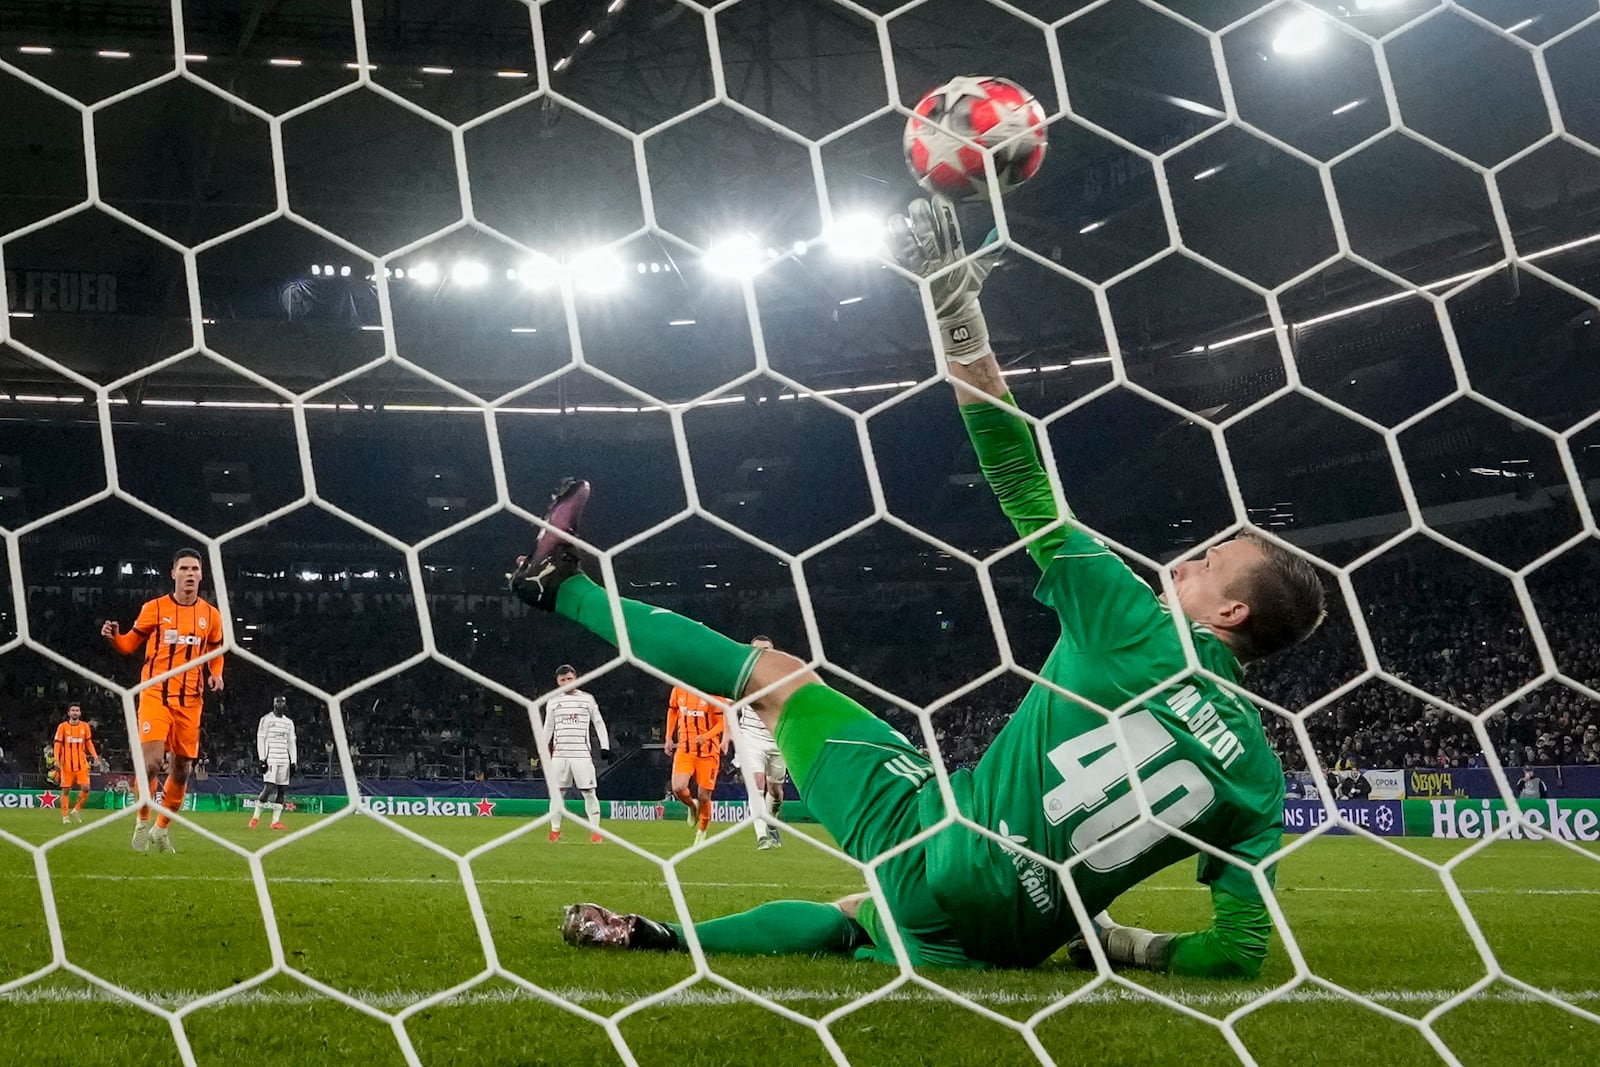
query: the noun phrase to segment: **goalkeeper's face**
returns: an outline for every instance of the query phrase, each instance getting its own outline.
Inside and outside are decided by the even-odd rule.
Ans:
[[[557,685],[564,691],[570,691],[574,686],[576,682],[576,674],[571,672],[565,672],[558,675],[556,679]]]
[[[1203,556],[1180,563],[1173,568],[1173,584],[1183,613],[1192,621],[1204,624],[1220,634],[1242,625],[1249,615],[1250,607],[1234,595],[1235,591],[1247,587],[1250,571],[1266,561],[1260,548],[1247,538],[1236,538],[1209,549]]]

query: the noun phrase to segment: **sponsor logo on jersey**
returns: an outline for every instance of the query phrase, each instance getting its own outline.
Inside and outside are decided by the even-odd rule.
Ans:
[[[1041,914],[1050,914],[1056,907],[1050,888],[1055,880],[1049,869],[1039,862],[1005,843],[1000,843],[999,847],[1006,853],[1016,871],[1019,882],[1030,901]],[[1028,840],[1025,835],[1013,834],[1005,820],[1001,819],[998,824],[998,832],[1005,841],[1015,845],[1026,845]]]

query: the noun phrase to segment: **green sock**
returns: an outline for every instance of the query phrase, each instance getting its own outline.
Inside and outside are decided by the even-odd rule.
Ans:
[[[758,955],[848,953],[868,942],[864,930],[834,905],[801,901],[778,901],[761,905],[747,911],[694,924],[702,947],[707,954]],[[677,933],[682,945],[684,932],[680,924],[667,924]]]
[[[645,662],[709,696],[736,698],[740,697],[760,650],[730,639],[697,622],[642,602],[621,598],[622,617],[635,655]],[[556,600],[556,613],[578,623],[613,646],[619,644],[606,591],[584,574],[574,574],[561,584]]]

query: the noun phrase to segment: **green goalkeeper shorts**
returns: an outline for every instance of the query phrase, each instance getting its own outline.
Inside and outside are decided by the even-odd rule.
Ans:
[[[900,733],[844,695],[819,683],[801,688],[785,704],[773,733],[808,809],[852,858],[866,863],[909,840],[941,816],[943,808],[930,762]],[[880,863],[875,870],[912,965],[950,968],[985,966],[967,956],[928,887],[925,841]],[[857,958],[895,962],[883,919],[874,899],[863,903],[857,918],[875,944],[857,951]]]

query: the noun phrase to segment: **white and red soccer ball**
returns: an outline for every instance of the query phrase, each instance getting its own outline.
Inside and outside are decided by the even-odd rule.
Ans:
[[[911,172],[923,190],[961,199],[986,196],[988,181],[983,158],[985,148],[992,152],[999,193],[1003,195],[1033,177],[1040,170],[1047,148],[1045,113],[1033,95],[1016,83],[998,76],[960,76],[927,93],[918,103],[902,134],[904,154]]]

